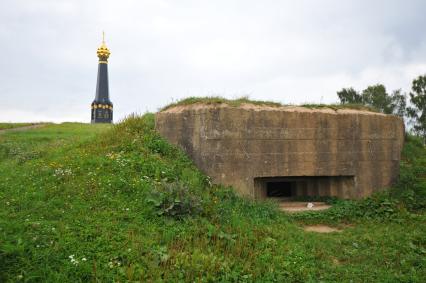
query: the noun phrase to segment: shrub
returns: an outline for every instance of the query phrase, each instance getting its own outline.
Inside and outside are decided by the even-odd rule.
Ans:
[[[196,215],[202,213],[202,201],[200,197],[192,192],[189,187],[184,184],[180,182],[174,182],[170,183],[162,182],[156,189],[150,193],[150,197],[146,200],[151,204],[154,205],[157,214],[160,215],[169,216],[175,218],[182,218],[189,215]]]
[[[411,210],[426,209],[426,151],[422,141],[420,138],[409,135],[408,134],[402,154],[402,158],[400,170],[400,177],[394,188],[391,191],[393,197],[400,200],[407,209]]]

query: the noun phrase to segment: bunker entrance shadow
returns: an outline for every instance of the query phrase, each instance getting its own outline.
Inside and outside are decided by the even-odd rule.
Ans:
[[[269,181],[271,182],[266,182],[266,191],[267,197],[291,197],[293,196],[295,192],[296,183],[294,182],[285,182]]]
[[[298,197],[320,197],[335,196],[339,195],[339,192],[343,190],[351,190],[355,189],[355,181],[354,176],[301,176],[281,177],[262,177],[254,178],[255,194],[257,199],[276,198],[287,200],[291,200]]]

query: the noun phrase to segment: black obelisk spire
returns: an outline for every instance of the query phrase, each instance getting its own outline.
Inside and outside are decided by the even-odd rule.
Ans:
[[[109,98],[108,71],[108,59],[110,55],[110,51],[105,44],[104,37],[103,33],[103,38],[101,46],[97,50],[97,55],[99,59],[98,66],[98,72],[96,90],[96,95],[94,100],[91,105],[91,123],[112,123],[113,119],[113,105]]]

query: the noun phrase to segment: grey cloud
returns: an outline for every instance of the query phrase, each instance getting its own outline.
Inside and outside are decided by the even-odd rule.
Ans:
[[[137,1],[55,1],[5,0],[0,5],[0,120],[32,120],[35,115],[58,121],[69,119],[89,122],[89,106],[94,96],[97,66],[96,49],[100,43],[101,30],[106,31],[108,45],[112,52],[110,60],[110,84],[111,98],[115,106],[116,118],[133,112],[154,111],[159,107],[183,96],[220,94],[231,97],[248,93],[254,98],[296,103],[301,102],[335,102],[337,88],[350,85],[361,88],[370,83],[382,82],[391,88],[398,87],[407,88],[413,76],[426,71],[426,19],[424,15],[426,2],[413,0],[407,1],[339,1],[335,0],[317,1],[164,1],[153,0]]]

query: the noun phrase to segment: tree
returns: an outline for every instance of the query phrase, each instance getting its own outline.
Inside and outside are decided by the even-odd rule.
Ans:
[[[362,102],[364,105],[368,105],[374,107],[380,111],[381,112],[387,114],[392,114],[393,110],[391,104],[392,104],[392,100],[391,98],[386,91],[386,90],[385,86],[381,84],[376,84],[378,85],[368,86],[362,93]]]
[[[399,90],[395,90],[391,95],[388,94],[384,85],[380,84],[369,86],[363,90],[361,94],[351,87],[352,88],[344,88],[340,91],[336,92],[340,100],[341,104],[346,104],[350,103],[355,104],[361,104],[370,106],[375,108],[381,112],[387,114],[394,114],[399,116],[404,117],[406,113],[406,95]]]
[[[416,133],[422,137],[426,144],[426,74],[413,80],[412,85],[412,91],[409,95],[412,106],[407,109],[408,114],[413,120],[413,128]]]
[[[407,114],[407,107],[406,94],[401,91],[401,89],[397,90],[394,90],[391,96],[391,103],[390,107],[392,108],[392,114],[394,114],[402,118],[404,118]]]
[[[337,94],[340,100],[341,104],[361,104],[362,102],[362,98],[360,94],[355,90],[351,87],[349,88],[343,88],[342,90],[337,92]]]

